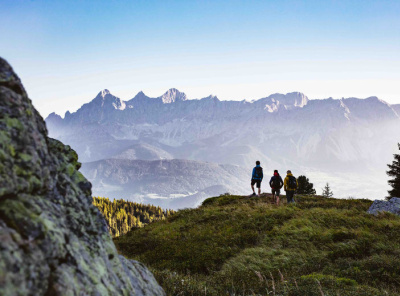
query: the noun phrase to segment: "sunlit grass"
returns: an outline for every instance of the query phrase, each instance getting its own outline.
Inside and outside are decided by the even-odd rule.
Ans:
[[[169,295],[350,295],[399,295],[400,289],[400,217],[386,213],[375,216],[365,213],[372,202],[368,200],[358,200],[328,199],[317,196],[297,196],[297,204],[276,206],[269,195],[256,198],[227,195],[208,199],[200,208],[180,211],[165,221],[161,221],[131,232],[115,240],[118,249],[124,255],[149,265],[160,283]]]

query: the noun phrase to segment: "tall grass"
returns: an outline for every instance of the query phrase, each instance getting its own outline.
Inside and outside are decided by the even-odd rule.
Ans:
[[[133,231],[115,240],[118,249],[125,256],[139,260],[150,266],[156,277],[169,295],[325,295],[400,295],[400,217],[387,213],[375,216],[365,213],[371,204],[369,200],[352,200],[328,199],[316,196],[298,196],[296,204],[276,206],[270,195],[254,198],[227,195],[208,199],[197,209],[179,211],[173,216],[167,219]]]

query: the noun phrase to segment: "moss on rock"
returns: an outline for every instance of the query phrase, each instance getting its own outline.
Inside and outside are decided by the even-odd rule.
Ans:
[[[0,58],[0,243],[0,273],[1,295],[164,295],[164,292],[147,269],[118,255],[103,218],[97,209],[92,204],[91,185],[79,171],[80,165],[76,152],[59,141],[47,137],[47,130],[43,119],[33,107],[19,79],[7,62]]]

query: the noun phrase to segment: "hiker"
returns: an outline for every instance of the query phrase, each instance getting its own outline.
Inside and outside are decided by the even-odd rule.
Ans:
[[[287,176],[285,177],[284,184],[284,190],[286,191],[287,203],[294,203],[294,201],[293,197],[298,185],[297,180],[292,174],[292,173],[289,169],[287,172]]]
[[[250,196],[256,196],[256,194],[254,188],[254,184],[256,184],[258,189],[258,196],[260,196],[261,192],[261,184],[263,177],[263,170],[261,166],[260,165],[260,161],[256,161],[256,167],[254,167],[252,172],[251,187],[253,191],[253,194]]]
[[[272,194],[274,199],[276,198],[276,203],[278,206],[280,201],[279,199],[280,193],[280,189],[283,187],[284,183],[281,177],[278,172],[278,170],[274,170],[274,174],[271,178],[269,183],[272,190]]]

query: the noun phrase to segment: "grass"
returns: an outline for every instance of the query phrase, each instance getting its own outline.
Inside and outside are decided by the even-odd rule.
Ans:
[[[320,295],[400,295],[400,217],[385,212],[376,216],[365,213],[372,202],[368,200],[322,198],[318,196],[297,196],[297,204],[276,206],[269,194],[254,198],[226,195],[207,199],[200,208],[180,211],[167,219],[130,232],[126,235],[114,240],[120,253],[127,257],[141,261],[150,267],[159,282],[169,295]]]

